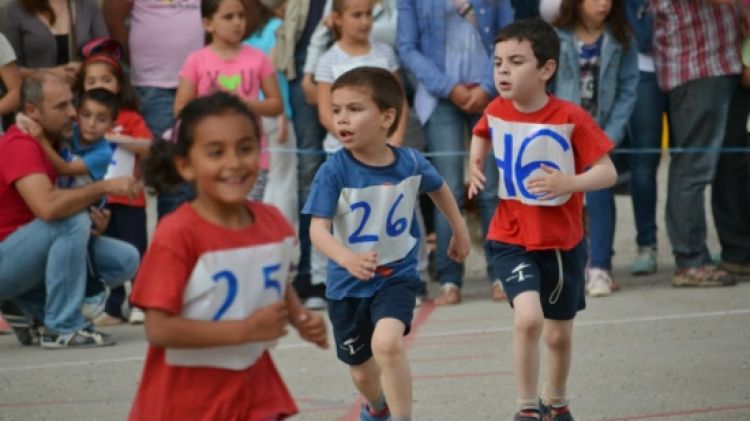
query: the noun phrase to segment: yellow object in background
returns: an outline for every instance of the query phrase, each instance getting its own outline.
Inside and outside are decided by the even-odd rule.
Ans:
[[[664,113],[662,117],[663,121],[662,122],[662,128],[661,149],[666,151],[669,147],[669,132],[668,119],[666,113]]]

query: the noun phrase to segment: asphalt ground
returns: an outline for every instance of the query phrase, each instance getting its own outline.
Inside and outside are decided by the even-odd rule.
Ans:
[[[587,299],[587,309],[578,315],[574,335],[574,360],[567,391],[576,420],[750,420],[750,283],[746,279],[735,287],[706,289],[675,289],[669,286],[673,265],[663,223],[660,219],[659,272],[653,275],[635,278],[628,276],[627,265],[635,252],[632,210],[628,196],[618,196],[618,219],[614,275],[624,288],[610,297]],[[430,302],[415,310],[414,332],[407,338],[414,379],[414,420],[510,420],[514,411],[515,393],[511,359],[512,312],[508,304],[489,301],[489,286],[483,275],[481,249],[478,243],[468,262],[463,304],[451,307],[436,307]],[[48,350],[20,347],[12,335],[0,336],[0,420],[125,420],[141,374],[146,345],[142,326],[123,326],[103,329],[114,335],[119,343],[114,347],[83,350]],[[358,397],[351,385],[346,367],[337,361],[333,350],[320,351],[301,341],[295,332],[287,335],[272,354],[301,410],[297,420],[357,420]],[[718,252],[714,229],[709,230],[709,247]],[[431,296],[436,296],[438,285],[430,284]],[[663,216],[663,202],[658,209]]]

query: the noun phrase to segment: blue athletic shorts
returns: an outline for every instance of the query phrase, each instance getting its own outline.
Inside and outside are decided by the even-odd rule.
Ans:
[[[490,265],[500,279],[512,308],[514,298],[519,294],[526,291],[537,291],[540,295],[544,318],[556,320],[572,320],[577,312],[585,308],[585,275],[586,253],[583,241],[570,250],[550,250],[528,251],[521,246],[494,241],[487,241]]]
[[[328,300],[328,314],[332,324],[338,359],[349,365],[358,365],[364,363],[372,356],[371,341],[376,323],[383,318],[394,318],[403,322],[406,327],[404,335],[409,333],[414,310],[416,297],[421,283],[418,277],[387,280],[383,287],[372,296],[367,298],[357,298],[349,297],[339,300]]]

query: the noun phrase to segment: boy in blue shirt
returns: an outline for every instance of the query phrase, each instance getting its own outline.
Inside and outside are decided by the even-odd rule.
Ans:
[[[360,420],[411,420],[412,388],[411,375],[402,338],[409,332],[420,281],[416,268],[419,231],[413,220],[417,194],[426,192],[449,221],[453,234],[448,252],[451,259],[461,262],[470,251],[469,235],[455,200],[447,185],[426,158],[412,149],[394,147],[387,144],[387,139],[396,129],[402,108],[403,95],[399,81],[387,70],[369,67],[360,67],[344,74],[332,84],[333,125],[344,148],[331,156],[317,172],[303,213],[311,215],[310,235],[314,246],[329,258],[327,296],[339,359],[350,366],[353,382],[368,402],[361,410]]]

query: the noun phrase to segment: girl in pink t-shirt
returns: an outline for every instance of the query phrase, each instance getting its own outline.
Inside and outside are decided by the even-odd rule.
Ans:
[[[206,32],[207,46],[190,54],[180,72],[180,80],[174,103],[174,112],[176,116],[188,102],[199,96],[205,96],[217,91],[225,91],[238,96],[257,116],[274,117],[283,113],[283,105],[273,66],[263,52],[242,44],[245,35],[246,21],[244,3],[240,0],[202,0],[201,5],[202,22]],[[258,200],[262,197],[269,166],[269,156],[265,150],[261,157],[261,172],[255,187],[250,194],[251,199]],[[261,140],[262,149],[267,149],[267,141],[264,136]],[[258,98],[261,91],[264,97],[262,101]]]

